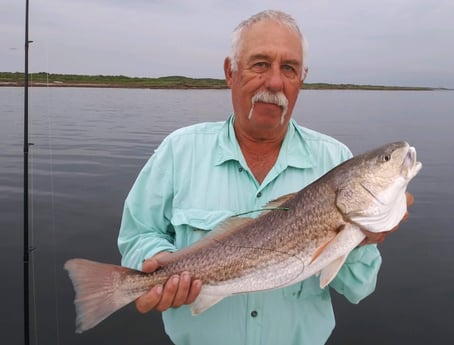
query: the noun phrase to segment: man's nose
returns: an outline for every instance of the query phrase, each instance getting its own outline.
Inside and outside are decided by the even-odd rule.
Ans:
[[[282,72],[279,65],[273,65],[268,72],[266,84],[266,87],[271,91],[278,92],[276,91],[281,91],[283,90],[284,82]]]

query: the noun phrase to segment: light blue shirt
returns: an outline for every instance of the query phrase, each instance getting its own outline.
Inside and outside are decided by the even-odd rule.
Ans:
[[[163,251],[174,251],[187,246],[201,238],[227,217],[263,207],[267,202],[281,196],[301,189],[341,162],[351,157],[351,153],[345,145],[330,137],[299,126],[294,120],[290,122],[276,163],[263,182],[259,184],[248,168],[235,136],[232,116],[226,122],[204,123],[180,129],[169,135],[161,144],[140,173],[126,200],[118,242],[124,266],[141,269],[143,260]],[[188,305],[163,312],[165,330],[176,345],[253,345],[324,344],[333,330],[335,322],[328,288],[320,289],[318,277],[314,276],[302,282],[281,289],[226,298],[200,315],[192,316]],[[375,244],[359,247],[352,252],[330,286],[356,304],[374,290],[381,257]]]

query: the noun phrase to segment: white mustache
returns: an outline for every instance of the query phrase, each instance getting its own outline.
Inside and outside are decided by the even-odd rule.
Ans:
[[[255,103],[260,102],[276,104],[282,108],[281,123],[282,125],[284,122],[285,116],[287,112],[288,108],[288,100],[283,92],[279,92],[275,93],[268,91],[264,90],[258,92],[253,96],[251,101],[252,103],[251,109],[249,113],[248,119],[250,120],[252,117],[253,110]]]

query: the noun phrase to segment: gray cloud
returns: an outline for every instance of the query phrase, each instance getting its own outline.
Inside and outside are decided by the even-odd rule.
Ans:
[[[30,38],[34,41],[30,50],[30,71],[48,71],[54,73],[119,74],[137,76],[185,75],[195,77],[223,77],[222,66],[224,57],[229,53],[231,32],[239,22],[254,13],[267,8],[279,8],[292,14],[301,26],[309,41],[308,63],[310,68],[307,82],[362,83],[396,85],[420,85],[454,87],[454,48],[452,42],[454,35],[454,24],[451,18],[454,13],[454,2],[447,0],[351,0],[237,1],[203,0],[187,2],[173,0],[161,1],[131,0],[31,0],[30,5]],[[0,17],[0,71],[23,71],[24,5],[15,0],[0,0],[2,8]]]

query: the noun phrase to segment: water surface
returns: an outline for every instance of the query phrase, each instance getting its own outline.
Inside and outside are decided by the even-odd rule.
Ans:
[[[223,120],[231,113],[231,104],[228,90],[143,90],[55,88],[32,88],[30,92],[30,140],[33,144],[30,155],[31,175],[31,214],[32,240],[35,247],[32,258],[34,285],[32,312],[34,329],[32,339],[35,344],[170,344],[163,332],[159,313],[139,315],[131,305],[94,329],[81,335],[74,334],[73,290],[62,264],[69,258],[80,257],[115,263],[120,262],[116,241],[124,199],[140,169],[163,138],[174,129],[197,122]],[[293,115],[299,123],[331,135],[344,142],[356,153],[396,140],[406,140],[416,147],[424,168],[410,184],[410,191],[415,195],[415,204],[410,208],[411,216],[389,240],[380,246],[384,259],[376,292],[358,305],[351,305],[333,292],[337,326],[328,344],[441,344],[453,339],[454,303],[454,235],[453,231],[454,189],[452,181],[454,170],[454,108],[453,93],[448,91],[425,92],[361,91],[305,91],[301,94]],[[18,88],[0,88],[1,119],[0,138],[0,245],[5,277],[1,287],[3,302],[2,334],[12,344],[22,342],[22,137],[23,91]]]

